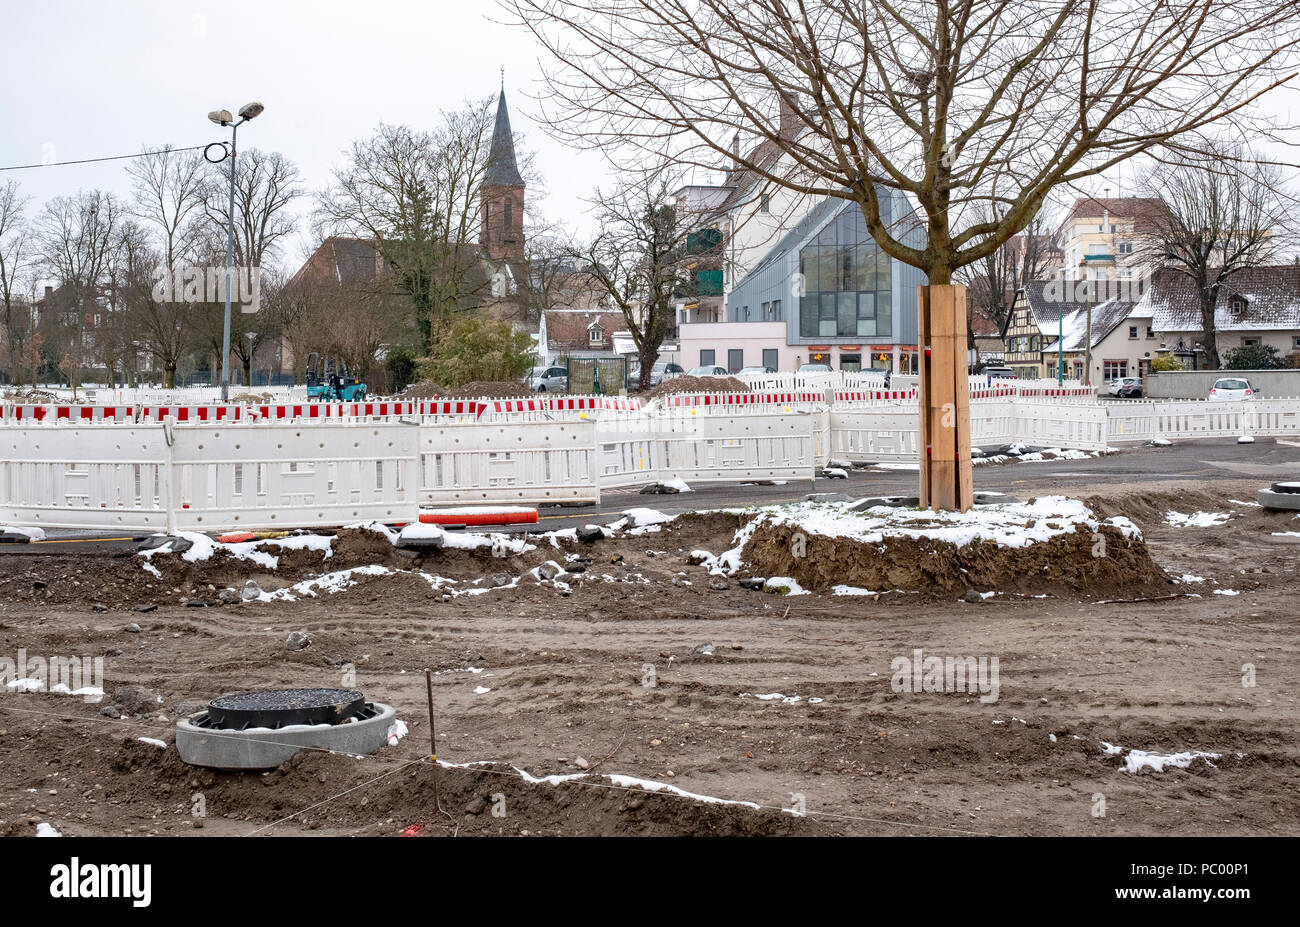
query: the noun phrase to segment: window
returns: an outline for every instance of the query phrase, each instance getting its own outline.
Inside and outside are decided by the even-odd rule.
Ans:
[[[1300,336],[1293,336],[1293,349],[1300,350]]]
[[[700,362],[699,366],[713,366],[715,363],[715,351],[711,349],[701,349],[700,354]]]
[[[767,192],[760,195],[759,208],[760,213],[767,214],[770,212],[770,196]]]
[[[1123,242],[1118,245],[1118,253],[1126,255],[1133,253],[1133,244],[1130,242]]]
[[[1155,334],[1151,326],[1146,326],[1145,331],[1145,335],[1146,339],[1150,340],[1155,338]]]
[[[1105,360],[1103,363],[1103,380],[1108,381],[1127,376],[1127,360]]]
[[[1260,345],[1260,338],[1243,338],[1242,341],[1243,346],[1250,347],[1255,347]]]
[[[513,230],[513,203],[508,199],[504,201],[504,227],[507,232]]]
[[[728,369],[730,373],[735,373],[744,368],[743,355],[743,349],[728,349]]]
[[[866,232],[865,221],[859,208],[850,203],[799,251],[799,272],[803,275],[804,291],[799,300],[799,336],[803,338],[892,338],[892,264]],[[774,319],[782,318],[780,303],[774,300],[771,313]],[[888,221],[889,201],[886,197],[882,201],[882,218]]]
[[[1229,301],[1229,307],[1231,312],[1235,315],[1242,315],[1248,310],[1248,302],[1243,296],[1235,295]]]
[[[778,349],[772,348],[762,350],[762,365],[777,371],[779,366],[778,359]]]
[[[604,337],[604,330],[598,324],[594,324],[588,328],[589,342],[590,345],[599,345],[603,343]]]
[[[770,307],[770,320],[779,320],[782,318],[781,311],[781,300],[777,299],[771,302]]]
[[[768,301],[764,301],[761,308],[762,312],[762,318],[766,320],[770,317],[771,309],[771,303]],[[748,313],[745,317],[748,318]]]
[[[1138,326],[1130,326],[1128,330],[1128,338],[1134,340],[1138,338]]]

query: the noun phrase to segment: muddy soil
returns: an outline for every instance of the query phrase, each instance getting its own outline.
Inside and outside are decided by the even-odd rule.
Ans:
[[[657,532],[584,545],[568,541],[500,561],[487,552],[446,551],[415,560],[356,539],[339,545],[329,563],[294,554],[273,575],[241,560],[186,567],[158,562],[164,579],[151,578],[130,558],[0,556],[0,655],[104,657],[106,699],[14,691],[0,696],[0,833],[23,835],[45,821],[66,834],[1006,834],[1295,834],[1300,816],[1300,753],[1294,680],[1300,677],[1300,636],[1294,604],[1300,519],[1251,506],[1259,481],[1215,482],[1068,488],[1103,515],[1128,515],[1143,529],[1146,550],[1174,596],[1116,595],[1082,575],[1042,598],[1010,588],[977,603],[958,600],[954,586],[874,597],[775,596],[716,579],[688,560],[692,549],[729,549],[739,521],[723,514],[684,519]],[[410,733],[367,759],[308,752],[269,774],[216,772],[183,766],[173,746],[173,721],[220,694],[251,688],[344,684],[396,706]],[[363,579],[340,592],[288,601],[194,608],[178,601],[256,575],[269,587],[366,561],[402,571]],[[976,691],[908,691],[893,680],[895,663],[919,650],[926,656],[999,659],[996,702]],[[493,572],[517,575],[547,559],[584,570],[563,586],[528,583],[445,600],[418,572],[461,580],[455,588],[481,588]],[[1131,750],[1219,754],[1136,774],[1122,768]],[[424,668],[432,668],[439,761],[463,765],[437,769],[440,808],[434,806]],[[1169,527],[1169,511],[1230,513],[1217,528]],[[758,807],[637,789],[633,779]],[[288,651],[284,639],[294,629],[309,632],[310,646]],[[527,775],[584,778],[535,783]]]

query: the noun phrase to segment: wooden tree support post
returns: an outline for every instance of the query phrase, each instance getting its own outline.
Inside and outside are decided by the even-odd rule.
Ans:
[[[920,351],[919,402],[920,503],[922,508],[965,512],[973,504],[967,350],[966,288],[958,285],[931,285],[918,287],[918,335]]]

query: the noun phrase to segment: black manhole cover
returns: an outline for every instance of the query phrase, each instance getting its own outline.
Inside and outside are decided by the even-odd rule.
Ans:
[[[339,724],[350,718],[365,718],[370,708],[361,691],[333,688],[300,688],[294,689],[253,691],[222,696],[211,701],[202,727],[242,730],[252,727],[278,728],[298,724]]]

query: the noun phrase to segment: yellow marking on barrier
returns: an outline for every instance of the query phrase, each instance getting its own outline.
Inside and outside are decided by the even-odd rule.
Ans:
[[[134,539],[130,537],[119,537],[115,538],[100,538],[78,539],[55,539],[29,542],[35,544],[59,544],[82,543],[99,543],[113,541],[130,541]]]

